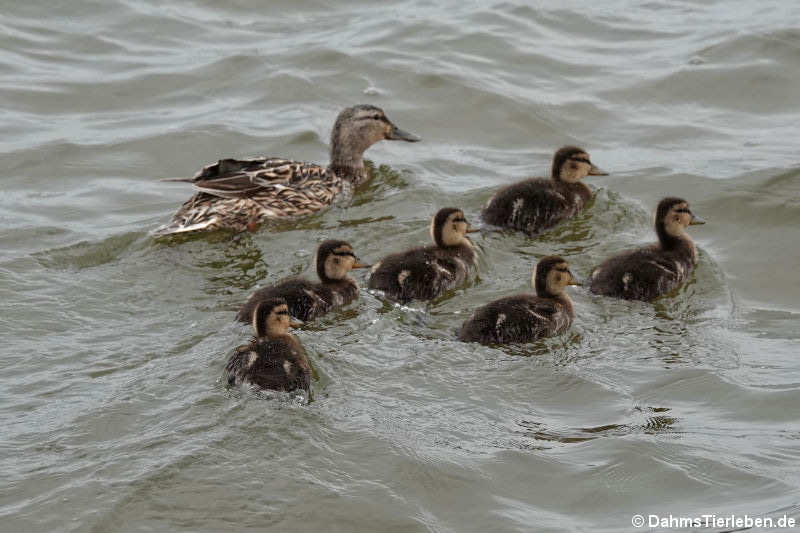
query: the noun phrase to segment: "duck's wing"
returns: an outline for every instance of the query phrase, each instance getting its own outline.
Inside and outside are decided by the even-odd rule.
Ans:
[[[263,288],[255,292],[242,307],[237,316],[238,320],[249,323],[252,319],[252,313],[260,302],[272,298],[282,298],[286,300],[292,316],[303,321],[307,321],[320,314],[325,314],[332,306],[318,294],[317,285],[302,278],[291,278],[272,286]]]
[[[574,208],[563,194],[551,186],[550,180],[538,179],[531,179],[510,186],[500,191],[489,200],[483,212],[483,219],[490,224],[517,229],[532,234],[552,226],[571,214]]]
[[[251,360],[255,357],[254,353],[251,345],[241,345],[234,350],[225,366],[225,372],[228,385],[232,386],[241,383]]]
[[[266,341],[259,349],[259,356],[250,369],[247,379],[258,386],[268,389],[289,391],[297,389],[309,390],[312,371],[304,350],[298,341],[291,336],[287,336],[279,341]]]
[[[569,327],[571,320],[568,314],[554,300],[541,298],[531,295],[516,295],[496,300],[477,309],[471,318],[464,323],[458,337],[464,341],[488,344],[516,342],[529,342],[539,338],[559,333]]]
[[[257,196],[274,196],[288,190],[304,190],[319,186],[329,187],[339,180],[328,168],[314,164],[275,158],[242,160],[226,159],[205,167],[190,180],[197,191],[224,198],[247,198]]]
[[[418,248],[388,256],[374,265],[368,282],[368,288],[382,291],[389,297],[404,303],[414,299],[431,300],[441,295],[464,277],[456,261],[451,259],[438,257],[435,252],[427,248]]]
[[[690,266],[669,255],[661,253],[654,247],[647,247],[621,253],[608,259],[592,271],[590,289],[592,293],[628,299],[649,301],[672,290],[687,277]]]

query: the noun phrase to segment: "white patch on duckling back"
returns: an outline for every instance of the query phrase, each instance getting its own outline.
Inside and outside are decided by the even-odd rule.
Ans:
[[[546,318],[530,309],[528,309],[528,313],[536,318],[541,321],[546,321]]]
[[[251,367],[258,358],[258,353],[254,351],[250,351],[247,357],[247,365],[246,365],[248,369]]]
[[[679,276],[681,276],[681,277],[685,275],[685,269],[683,265],[680,261],[675,261],[675,264],[676,270]]]
[[[601,268],[595,268],[597,269],[593,270],[591,274],[592,280],[596,280],[599,276],[601,272]]]
[[[507,316],[503,313],[499,313],[497,318],[496,325],[496,329],[500,330],[499,329],[506,320]]]
[[[286,360],[284,360],[283,364],[283,368],[286,374],[289,375],[291,371],[292,367],[292,363],[290,361]]]
[[[655,266],[660,269],[669,274],[673,274],[673,272],[669,270],[662,265],[655,261],[649,261],[647,262]]]
[[[524,205],[524,198],[518,198],[513,202],[512,207],[511,220],[515,220],[518,216]]]
[[[624,285],[624,290],[627,291],[629,287],[629,285],[633,278],[632,274],[630,272],[626,272],[622,277],[623,287]]]
[[[381,267],[382,263],[382,261],[378,261],[371,269],[371,273],[373,274]]]
[[[402,270],[398,275],[398,284],[402,286],[406,279],[410,276],[411,272],[408,270]]]

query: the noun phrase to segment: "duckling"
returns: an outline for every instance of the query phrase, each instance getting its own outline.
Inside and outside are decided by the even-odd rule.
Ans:
[[[238,314],[237,319],[243,322],[251,322],[253,310],[264,300],[280,297],[286,300],[292,316],[305,322],[322,315],[337,307],[348,305],[358,296],[358,285],[348,274],[352,268],[364,268],[370,266],[361,263],[348,242],[340,240],[327,240],[320,244],[315,255],[315,269],[321,283],[315,283],[303,278],[291,278],[269,287],[256,291],[242,307]]]
[[[570,270],[567,261],[557,256],[548,256],[540,260],[533,270],[532,281],[536,294],[521,294],[499,299],[477,309],[471,318],[464,322],[459,333],[459,340],[466,342],[476,342],[484,344],[523,343],[546,337],[562,334],[571,326],[574,316],[573,305],[565,290],[566,285],[580,285]]]
[[[295,337],[287,332],[289,327],[294,325],[290,320],[288,305],[283,298],[271,298],[259,302],[254,311],[252,320],[255,336],[249,344],[237,347],[229,359],[225,369],[228,385],[237,385],[246,381],[265,389],[289,391],[297,389],[309,390],[312,370],[303,347]]]
[[[697,261],[697,250],[686,229],[690,225],[704,224],[706,222],[693,214],[687,201],[680,198],[668,197],[661,200],[657,208],[655,218],[655,229],[659,242],[652,245],[620,253],[606,260],[592,271],[590,289],[592,293],[626,299],[650,301],[673,290],[682,284],[689,276]]]
[[[550,179],[540,178],[529,179],[503,188],[494,194],[488,201],[482,213],[483,220],[489,224],[523,231],[529,235],[533,235],[574,216],[584,208],[592,195],[591,189],[579,180],[589,175],[608,175],[605,171],[601,170],[592,163],[587,152],[578,146],[563,146],[554,155]]]
[[[192,183],[197,193],[180,207],[170,223],[154,230],[151,234],[157,237],[178,233],[206,230],[231,229],[236,231],[255,230],[259,224],[268,220],[302,216],[312,214],[330,205],[342,194],[347,195],[368,178],[362,155],[374,143],[384,140],[420,141],[418,137],[399,128],[388,119],[383,110],[375,106],[362,104],[347,108],[338,115],[331,134],[331,161],[327,167],[279,158],[259,158],[243,160],[224,159],[203,168],[191,178],[177,178],[166,181],[186,181]]]
[[[413,299],[430,300],[439,296],[448,290],[463,283],[467,278],[475,263],[475,253],[471,242],[465,234],[479,231],[470,227],[462,210],[455,208],[443,208],[433,217],[430,227],[430,232],[435,245],[417,248],[387,256],[373,266],[368,283],[368,288],[382,291],[389,297],[404,304]]]

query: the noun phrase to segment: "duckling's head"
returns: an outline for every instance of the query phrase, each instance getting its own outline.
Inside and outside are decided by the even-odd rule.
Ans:
[[[364,268],[369,265],[362,264],[354,252],[352,247],[348,242],[340,240],[327,240],[320,244],[315,255],[315,268],[321,281],[326,282],[341,280],[345,278],[351,269],[356,268]]]
[[[382,140],[401,140],[409,142],[418,142],[420,138],[399,128],[390,121],[382,109],[372,105],[363,104],[345,108],[338,116],[333,127],[331,138],[331,163],[338,163],[357,162],[360,166],[363,153],[373,144]]]
[[[438,247],[449,247],[458,246],[464,244],[470,245],[470,241],[465,235],[479,230],[471,228],[462,210],[455,208],[441,208],[431,220],[430,231],[433,240]]]
[[[552,179],[568,183],[575,183],[582,179],[588,175],[607,175],[607,173],[594,165],[591,161],[587,152],[581,148],[576,146],[564,146],[555,152],[551,173]]]
[[[285,299],[281,298],[270,298],[259,303],[253,313],[253,320],[252,324],[257,338],[272,337],[283,335],[287,333],[290,326],[297,326],[291,320],[287,303]]]
[[[660,201],[656,210],[655,219],[655,228],[660,240],[662,244],[669,242],[675,238],[680,238],[686,235],[685,229],[690,225],[694,225],[705,224],[704,220],[696,216],[691,210],[687,201],[683,199],[674,197],[667,197]]]
[[[569,285],[580,285],[578,281],[570,270],[567,261],[558,256],[548,256],[541,259],[534,268],[532,279],[532,283],[535,288],[537,295],[541,297],[555,297],[561,295],[564,291],[565,287]]]

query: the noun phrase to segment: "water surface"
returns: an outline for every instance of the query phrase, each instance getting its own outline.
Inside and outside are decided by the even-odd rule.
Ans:
[[[797,356],[800,167],[797,157],[800,117],[800,4],[778,1],[536,2],[325,2],[179,1],[83,0],[69,3],[5,2],[0,17],[0,154],[4,193],[0,199],[1,467],[0,511],[3,531],[627,531],[633,514],[800,516],[800,361]],[[298,332],[319,374],[313,403],[225,388],[219,378],[228,352],[250,334],[233,321],[236,309],[254,289],[292,274],[310,273],[313,250],[324,238],[347,238],[367,262],[391,251],[427,242],[428,219],[441,205],[461,206],[473,221],[493,189],[525,176],[547,173],[554,148],[569,143],[581,144],[611,176],[590,179],[598,195],[586,213],[535,240],[516,234],[484,233],[474,239],[482,254],[477,280],[430,306],[395,307],[370,294]],[[190,193],[185,185],[158,182],[161,177],[189,175],[217,157],[270,155],[326,163],[329,129],[340,108],[362,102],[381,106],[398,125],[423,137],[422,144],[380,143],[367,152],[376,174],[348,209],[334,209],[302,221],[247,235],[218,234],[156,243],[147,232],[165,222]],[[664,195],[683,195],[709,224],[692,230],[701,251],[697,273],[680,291],[652,305],[608,300],[574,289],[577,319],[569,334],[533,345],[493,348],[457,343],[452,333],[478,304],[528,288],[532,263],[545,254],[562,254],[580,276],[613,252],[653,240],[650,211]]]

